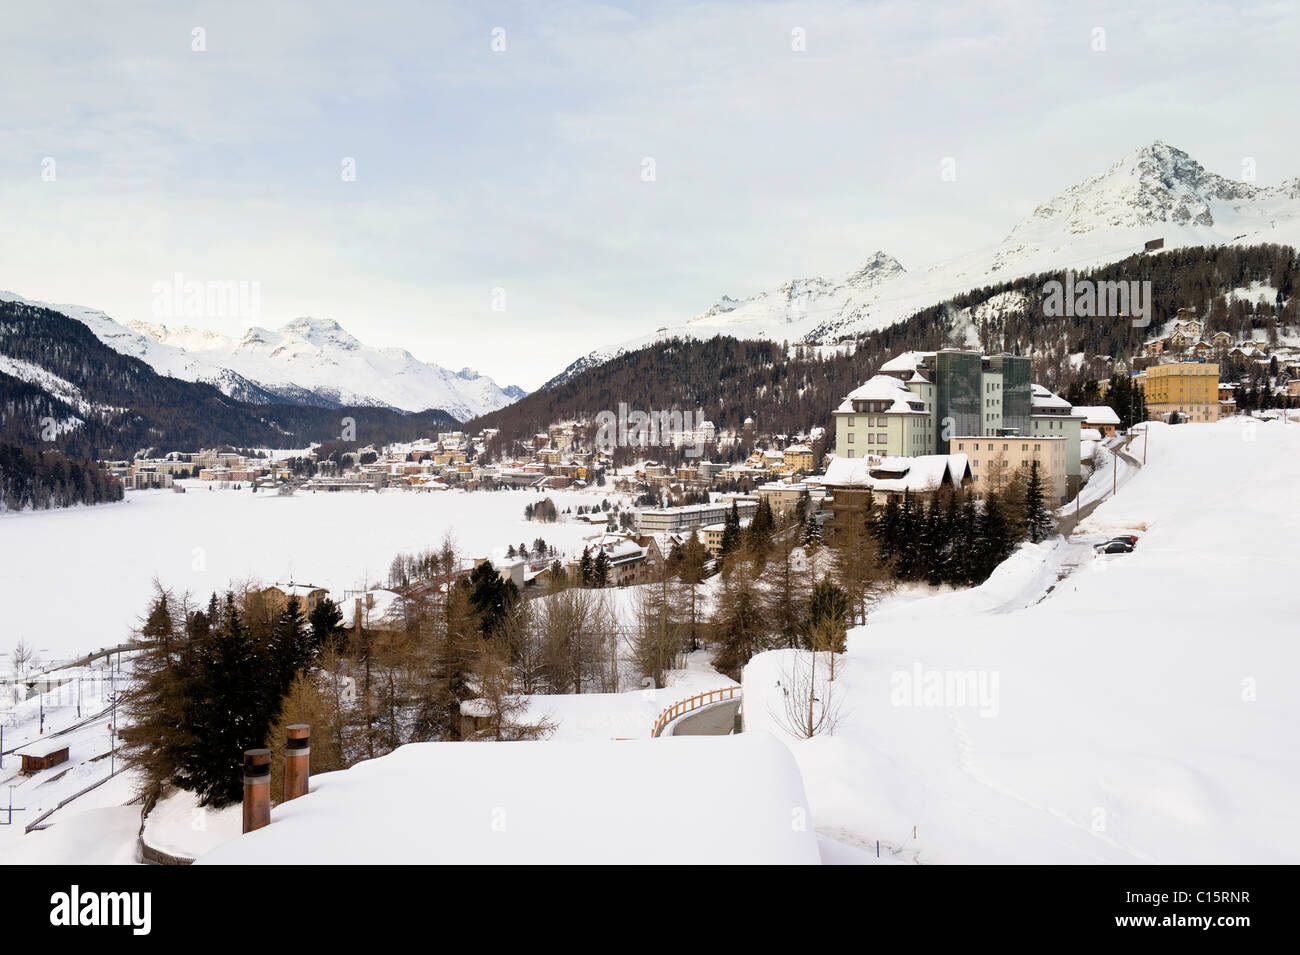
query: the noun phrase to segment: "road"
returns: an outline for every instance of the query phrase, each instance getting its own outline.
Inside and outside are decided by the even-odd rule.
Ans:
[[[742,701],[738,699],[730,699],[700,708],[684,715],[676,720],[665,735],[683,736],[692,735],[730,735],[734,730],[736,716]]]

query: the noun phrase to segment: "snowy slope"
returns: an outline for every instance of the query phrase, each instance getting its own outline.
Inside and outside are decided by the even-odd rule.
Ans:
[[[1164,238],[1166,249],[1237,242],[1300,245],[1300,178],[1268,189],[1210,174],[1187,153],[1159,141],[1135,150],[1104,171],[1062,191],[1013,227],[1003,242],[920,270],[909,271],[885,252],[877,252],[861,267],[839,278],[797,278],[777,288],[740,299],[724,296],[708,309],[679,325],[666,326],[578,358],[556,381],[617,354],[670,337],[710,338],[716,335],[825,344],[850,335],[886,327],[954,295],[1037,272],[1084,269],[1117,261],[1141,250],[1148,239]]]
[[[834,735],[800,741],[784,734],[800,765],[818,829],[920,863],[1295,863],[1300,861],[1300,833],[1292,812],[1300,793],[1300,759],[1293,741],[1300,708],[1292,677],[1300,666],[1300,649],[1293,637],[1300,558],[1293,547],[1300,525],[1294,490],[1300,426],[1235,419],[1212,425],[1151,426],[1147,465],[1078,528],[1078,535],[1100,540],[1129,530],[1142,538],[1133,553],[1094,558],[1089,548],[1059,541],[1024,546],[980,588],[917,600],[892,599],[851,635],[835,684],[843,714]],[[744,677],[745,728],[778,728],[784,650],[755,657]],[[981,676],[990,695],[965,701],[954,695],[916,696],[910,688],[931,676]],[[1063,554],[1082,550],[1072,574]]]
[[[60,312],[88,326],[100,340],[118,352],[140,358],[160,373],[185,380],[210,382],[232,397],[258,403],[281,401],[320,405],[388,406],[412,412],[438,407],[462,421],[512,403],[524,394],[518,387],[501,388],[490,378],[468,368],[454,371],[421,361],[402,348],[374,348],[359,341],[332,319],[299,318],[277,329],[249,328],[238,339],[186,325],[179,327],[134,321],[120,323],[101,311],[81,306],[34,303]],[[26,301],[11,293],[0,292],[3,299]]]

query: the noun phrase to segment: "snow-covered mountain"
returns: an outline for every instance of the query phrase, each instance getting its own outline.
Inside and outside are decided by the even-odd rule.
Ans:
[[[1039,272],[1079,270],[1117,261],[1142,250],[1147,240],[1163,238],[1165,249],[1230,243],[1253,244],[1273,242],[1300,246],[1300,177],[1274,187],[1259,187],[1209,172],[1184,151],[1158,141],[1129,153],[1105,171],[1067,188],[1017,223],[1000,243],[921,270],[909,271],[890,255],[877,251],[861,267],[839,277],[794,279],[774,289],[739,299],[727,296],[691,319],[584,355],[548,383],[548,387],[612,356],[669,337],[707,338],[722,334],[745,338],[822,344],[888,326],[961,292]]]
[[[186,380],[210,382],[232,397],[258,403],[282,401],[321,406],[384,406],[412,412],[436,407],[463,421],[512,403],[526,393],[516,386],[500,387],[490,378],[466,367],[457,372],[421,361],[401,348],[374,348],[359,341],[332,319],[299,318],[275,330],[253,326],[236,338],[186,325],[178,327],[135,321],[120,323],[101,311],[80,306],[36,304],[53,309],[87,325],[100,340],[118,352],[140,358],[161,374]],[[25,301],[11,293],[0,293],[4,298]]]

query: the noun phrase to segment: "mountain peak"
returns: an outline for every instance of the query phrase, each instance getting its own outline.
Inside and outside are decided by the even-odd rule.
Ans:
[[[309,317],[300,317],[281,327],[279,331],[282,335],[303,340],[315,345],[322,346],[330,345],[348,350],[355,350],[361,347],[361,343],[349,333],[335,320]]]
[[[902,265],[892,256],[878,249],[862,266],[848,275],[844,284],[859,288],[871,287],[906,271]]]

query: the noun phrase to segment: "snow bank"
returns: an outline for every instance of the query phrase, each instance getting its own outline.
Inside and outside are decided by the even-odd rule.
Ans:
[[[728,737],[605,742],[415,743],[347,770],[313,778],[309,795],[274,808],[270,826],[222,845],[200,859],[199,864],[429,864],[601,864],[818,863],[819,855],[799,772],[787,749],[766,733]]]
[[[179,789],[158,802],[145,820],[143,838],[151,848],[179,858],[196,858],[242,833],[242,805],[236,804],[217,810],[199,806],[196,794]]]
[[[1300,461],[1300,428],[1264,423],[1250,431],[1236,421],[1214,425],[1152,426],[1148,462],[1079,529],[1145,529],[1134,553],[1062,564],[1067,542],[1023,547],[981,588],[926,600],[885,603],[865,627],[854,629],[836,682],[844,713],[834,735],[800,741],[781,733],[799,762],[818,831],[844,834],[849,844],[882,847],[896,858],[939,863],[1035,862],[1294,863],[1300,860],[1300,828],[1293,820],[1300,794],[1300,756],[1294,744],[1300,701],[1288,681],[1300,666],[1294,631],[1300,514],[1294,488]],[[778,728],[765,714],[780,701],[771,659],[764,654],[745,673],[746,728]]]

